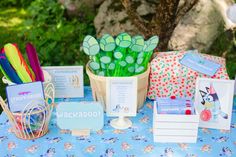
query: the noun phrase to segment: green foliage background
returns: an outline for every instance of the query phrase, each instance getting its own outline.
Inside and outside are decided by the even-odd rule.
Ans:
[[[95,35],[95,29],[93,25],[94,13],[84,6],[81,7],[81,15],[78,17],[74,17],[70,18],[67,16],[65,8],[55,0],[36,0],[32,1],[24,0],[2,0],[0,3],[0,47],[9,42],[13,43],[17,43],[20,48],[21,52],[25,55],[25,44],[29,41],[35,45],[40,59],[41,64],[45,66],[52,65],[84,65],[88,62],[88,58],[81,50],[81,44],[84,36],[88,34]],[[5,93],[5,86],[0,82],[1,88],[0,92],[3,96]],[[89,83],[87,76],[85,79],[85,84]]]
[[[83,6],[80,9],[80,15],[76,17],[69,17],[66,12],[65,8],[55,0],[0,0],[0,47],[9,42],[13,43],[17,43],[21,51],[25,56],[25,44],[29,41],[35,45],[38,52],[41,64],[45,66],[50,65],[85,65],[89,58],[81,51],[81,44],[84,37],[86,34],[95,35],[95,29],[93,25],[93,20],[96,13]],[[207,53],[215,55],[222,56],[222,53],[226,51],[228,52],[226,56],[227,62],[227,69],[231,78],[234,78],[236,71],[236,46],[226,33],[224,33],[216,40],[212,47]],[[4,86],[0,80],[0,93],[5,99],[5,84]],[[89,84],[89,81],[85,74],[85,84]],[[235,32],[231,35],[235,36]],[[0,73],[0,78],[3,76]]]

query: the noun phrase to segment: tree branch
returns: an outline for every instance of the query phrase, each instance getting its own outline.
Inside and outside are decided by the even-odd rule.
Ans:
[[[125,9],[127,14],[128,14],[129,17],[132,22],[145,37],[149,36],[150,32],[151,33],[143,19],[139,16],[134,7],[132,7],[132,5],[130,1],[131,0],[121,0],[121,2]]]
[[[200,0],[185,0],[184,4],[178,8],[176,17],[174,27],[178,24],[182,17],[194,7],[199,1]]]
[[[179,2],[181,0],[160,0],[158,5],[156,7],[156,14],[153,18],[151,26],[152,33],[153,32],[159,36],[161,42],[160,42],[158,47],[162,50],[166,50],[167,48],[168,42],[172,34],[174,26],[173,28],[173,25],[175,20]]]

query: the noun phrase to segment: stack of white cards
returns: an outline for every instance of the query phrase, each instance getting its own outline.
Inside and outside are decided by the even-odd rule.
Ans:
[[[154,105],[153,114],[153,134],[154,142],[169,143],[196,143],[198,134],[199,119],[199,115],[196,111],[195,113],[191,115],[177,114],[158,114],[157,111],[157,105],[155,101]]]

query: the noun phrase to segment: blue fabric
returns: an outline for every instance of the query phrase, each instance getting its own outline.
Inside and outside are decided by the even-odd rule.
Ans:
[[[92,133],[90,137],[74,137],[69,134],[62,134],[55,124],[55,113],[53,116],[51,121],[49,133],[39,139],[33,140],[23,140],[16,138],[13,134],[9,132],[9,124],[4,113],[0,116],[0,156],[3,157],[15,155],[17,157],[40,157],[38,156],[47,157],[87,157],[91,156],[96,157],[132,157],[136,156],[138,157],[142,156],[155,157],[196,157],[194,156],[201,157],[210,156],[214,157],[221,156],[236,156],[236,111],[233,111],[232,123],[230,132],[222,130],[204,129],[199,128],[198,140],[196,144],[162,144],[153,142],[152,131],[152,111],[151,107],[152,103],[151,101],[147,101],[144,106],[139,112],[136,117],[132,118],[133,124],[132,128],[122,131],[113,129],[109,124],[110,118],[105,117],[105,125],[102,131]],[[85,87],[85,98],[79,100],[92,100],[91,91],[90,87]],[[234,99],[234,104],[236,104],[236,99]]]

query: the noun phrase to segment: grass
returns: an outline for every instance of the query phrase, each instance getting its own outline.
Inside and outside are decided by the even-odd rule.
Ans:
[[[20,43],[21,41],[21,39],[19,37],[19,33],[23,28],[24,27],[23,22],[27,15],[26,11],[24,9],[12,8],[1,8],[0,11],[0,29],[4,31],[0,31],[0,44],[1,46],[5,44],[5,43],[12,42]]]

